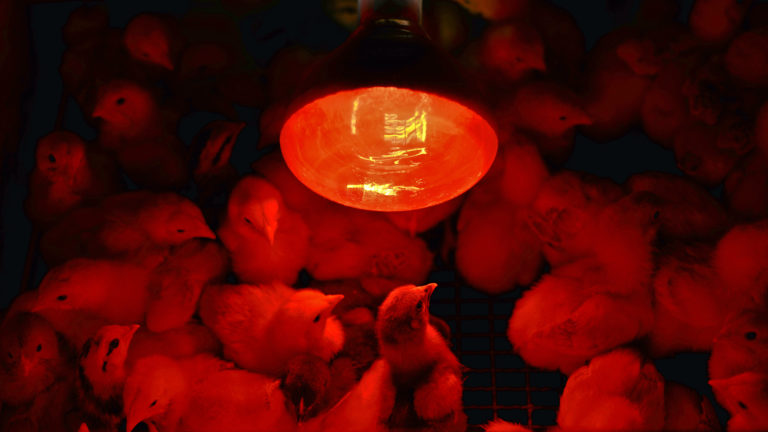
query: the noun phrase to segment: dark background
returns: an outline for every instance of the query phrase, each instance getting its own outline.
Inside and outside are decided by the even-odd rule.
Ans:
[[[37,140],[54,129],[60,107],[62,86],[58,68],[65,46],[61,37],[61,30],[70,12],[84,2],[34,3],[28,6],[29,25],[31,29],[31,86],[24,100],[22,134],[18,154],[10,163],[11,170],[4,173],[5,180],[2,196],[2,258],[0,264],[0,307],[6,307],[17,293],[25,277],[25,265],[32,229],[22,210],[28,176],[34,165],[34,148]],[[320,0],[282,0],[268,10],[242,17],[240,25],[248,51],[263,66],[279,48],[290,42],[329,51],[346,39],[348,32],[323,14]],[[648,170],[678,172],[672,152],[653,143],[638,130],[616,141],[599,145],[577,134],[575,150],[565,167],[590,172],[622,182],[631,174]],[[585,35],[588,49],[604,34],[613,28],[631,21],[639,0],[556,0],[552,2],[571,10]],[[711,397],[711,392],[706,382],[706,363],[708,354],[687,354],[657,361],[657,366],[665,376],[698,389]],[[111,26],[122,27],[138,12],[155,11],[182,15],[189,7],[192,0],[107,0]],[[239,137],[231,162],[242,172],[246,172],[251,162],[258,156],[255,147],[258,137],[258,111],[242,108],[238,114],[249,124]],[[64,106],[63,127],[91,140],[96,132],[88,126],[75,103],[70,100]],[[179,135],[186,143],[206,123],[217,116],[209,113],[192,113],[180,124]],[[45,272],[44,265],[36,260],[30,271],[29,287],[35,287]],[[687,16],[693,0],[682,0],[681,19]],[[484,25],[482,19],[477,19],[473,31],[479,33]],[[470,402],[471,396],[466,395],[465,402]]]

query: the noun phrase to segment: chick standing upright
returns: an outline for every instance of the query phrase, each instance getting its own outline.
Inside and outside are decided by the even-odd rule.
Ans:
[[[381,357],[389,364],[395,387],[402,403],[403,398],[411,402],[418,421],[429,431],[432,426],[444,431],[452,430],[463,431],[466,426],[466,418],[462,410],[462,373],[460,364],[439,332],[429,322],[429,300],[437,284],[430,284],[423,286],[405,285],[394,290],[389,294],[380,307],[376,323],[376,331]],[[406,427],[411,425],[397,423],[403,421],[397,413],[399,405],[396,401],[390,427]],[[408,415],[404,413],[404,419],[408,419]],[[410,402],[406,408],[410,411]]]
[[[230,194],[227,209],[227,215],[217,233],[230,254],[234,271],[241,281],[256,284],[277,281],[287,284],[293,284],[296,280],[299,272],[306,264],[309,245],[309,230],[300,215],[285,206],[280,191],[266,180],[255,176],[247,176],[240,180]]]
[[[343,327],[331,311],[344,296],[338,295],[326,295],[312,289],[296,290],[277,282],[270,285],[210,285],[205,288],[199,304],[199,313],[204,324],[212,329],[222,343],[225,357],[232,360],[239,366],[252,371],[277,376],[284,374],[290,360],[299,355],[312,354],[328,362],[342,348],[344,341]]]

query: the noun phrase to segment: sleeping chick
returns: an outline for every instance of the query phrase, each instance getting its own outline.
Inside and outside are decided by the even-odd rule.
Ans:
[[[664,380],[652,363],[644,360],[638,353],[628,349],[619,349],[609,353],[596,357],[587,365],[577,370],[569,377],[560,400],[560,408],[557,419],[557,423],[563,431],[603,430],[610,431],[661,431],[664,425]]]
[[[19,313],[6,320],[0,329],[0,403],[11,405],[21,405],[31,401],[65,374],[68,363],[66,345],[60,340],[51,324],[38,315],[29,313]]]
[[[511,121],[519,130],[530,131],[551,138],[560,137],[572,130],[575,126],[591,124],[591,119],[581,106],[576,96],[566,88],[558,84],[543,81],[527,83],[518,89],[510,100],[504,102],[500,110],[502,112],[500,120]]]
[[[429,284],[424,286],[405,285],[394,290],[389,294],[380,307],[376,323],[376,330],[381,356],[390,365],[393,381],[398,392],[412,402],[417,422],[426,427],[439,427],[443,430],[464,430],[467,423],[462,411],[462,373],[460,364],[441,335],[429,322],[429,300],[437,284]],[[395,417],[389,420],[396,422],[390,427],[405,427],[410,425],[396,423],[403,420]],[[412,394],[412,399],[406,395]]]
[[[210,285],[205,288],[199,304],[199,313],[203,323],[213,331],[222,343],[225,357],[232,360],[239,366],[252,371],[275,376],[284,375],[290,359],[303,354],[312,354],[328,361],[342,348],[344,341],[343,328],[331,311],[342,299],[343,295],[325,295],[313,289],[295,290],[280,283],[269,285]]]
[[[735,0],[696,0],[693,5],[688,18],[688,22],[691,32],[703,42],[711,44],[718,44],[728,41],[741,25],[752,0],[743,1]]]
[[[280,191],[266,180],[255,176],[247,176],[242,178],[231,192],[227,206],[227,215],[217,233],[230,254],[234,271],[241,281],[254,284],[278,281],[291,285],[296,281],[299,271],[305,266],[308,252],[310,233],[301,216],[285,206]]]

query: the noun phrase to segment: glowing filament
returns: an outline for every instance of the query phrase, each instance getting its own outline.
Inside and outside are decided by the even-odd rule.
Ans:
[[[413,186],[402,186],[387,184],[365,183],[367,184],[348,184],[347,189],[361,189],[365,192],[372,192],[387,196],[396,196],[398,192],[404,190],[414,192],[418,192],[424,188]]]

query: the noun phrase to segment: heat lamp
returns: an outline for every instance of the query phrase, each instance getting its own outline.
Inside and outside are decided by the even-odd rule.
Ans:
[[[290,108],[280,135],[281,150],[288,167],[301,182],[323,197],[350,207],[379,211],[415,210],[439,204],[460,195],[480,180],[490,167],[496,155],[498,140],[475,90],[450,56],[433,45],[421,26],[421,0],[359,0],[360,25],[345,43],[318,63],[309,71]]]

